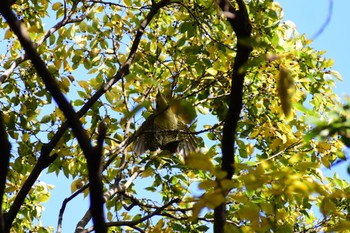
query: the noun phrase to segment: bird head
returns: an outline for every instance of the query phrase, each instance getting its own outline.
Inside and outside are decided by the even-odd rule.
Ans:
[[[166,98],[162,93],[158,91],[158,93],[156,97],[156,111],[164,111],[168,106],[168,102]]]

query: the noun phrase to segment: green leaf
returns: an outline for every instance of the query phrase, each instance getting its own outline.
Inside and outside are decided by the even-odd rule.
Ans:
[[[55,11],[59,10],[63,5],[61,2],[57,2],[52,5],[52,10]]]
[[[52,118],[51,115],[47,115],[43,116],[40,122],[42,123],[46,123],[50,122]]]
[[[331,70],[330,72],[332,76],[336,78],[337,80],[342,81],[343,81],[343,79],[341,75],[338,71],[334,70]]]
[[[123,0],[124,4],[129,7],[132,6],[132,1],[130,0]]]

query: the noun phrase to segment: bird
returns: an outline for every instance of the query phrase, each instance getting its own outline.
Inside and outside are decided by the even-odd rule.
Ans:
[[[135,135],[135,139],[132,146],[132,150],[136,156],[148,151],[155,151],[158,149],[172,153],[178,153],[185,158],[192,152],[197,151],[197,138],[190,130],[185,123],[182,122],[173,111],[164,94],[159,91],[156,97],[156,107],[152,115],[151,114],[136,132]]]

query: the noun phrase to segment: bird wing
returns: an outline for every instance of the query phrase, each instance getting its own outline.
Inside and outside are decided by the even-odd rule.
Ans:
[[[194,152],[198,151],[197,140],[197,139],[194,134],[191,134],[190,129],[183,123],[179,121],[178,124],[178,128],[179,132],[178,137],[180,142],[179,143],[177,148],[177,152],[183,156],[184,158],[188,156],[191,152]]]
[[[153,139],[149,137],[152,137],[152,133],[146,131],[152,131],[153,129],[153,122],[155,117],[154,114],[152,114],[144,121],[140,128],[136,131],[135,135],[135,139],[132,146],[132,150],[135,154],[136,156],[142,154],[149,149],[150,141],[150,140],[154,140]]]
[[[162,129],[163,132],[156,133],[155,123],[154,121],[157,116],[156,114],[153,114],[147,118],[147,119],[135,133],[135,139],[132,146],[132,150],[136,156],[142,154],[148,150],[153,151],[159,148],[170,151],[171,153],[178,152],[181,156],[186,157],[192,152],[198,151],[197,143],[197,139],[194,134],[191,134],[190,129],[183,122],[177,121],[177,129],[168,129],[171,131],[166,133],[166,129]]]

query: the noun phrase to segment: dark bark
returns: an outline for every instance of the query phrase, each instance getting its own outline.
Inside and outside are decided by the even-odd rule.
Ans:
[[[242,107],[243,91],[244,78],[246,74],[242,67],[248,60],[252,48],[248,45],[251,32],[251,26],[246,7],[243,0],[236,0],[239,9],[235,9],[227,0],[218,1],[220,7],[226,16],[236,35],[237,39],[237,52],[234,63],[234,67],[231,78],[232,82],[229,104],[229,108],[226,116],[223,130],[222,147],[222,164],[221,166],[222,170],[226,172],[226,179],[231,179],[234,173],[234,150],[236,129],[239,119]],[[226,204],[223,203],[214,210],[214,233],[223,233],[226,220]],[[224,194],[227,195],[228,190],[224,190]]]
[[[90,187],[90,211],[93,218],[94,224],[94,228],[97,230],[107,232],[107,227],[105,223],[103,204],[104,205],[103,191],[102,176],[102,165],[103,143],[105,138],[107,127],[102,123],[100,123],[99,128],[99,134],[97,140],[97,144],[94,149],[95,155],[91,159],[91,160],[88,164]]]
[[[10,232],[11,225],[15,218],[20,208],[24,202],[27,195],[31,189],[40,173],[47,167],[57,158],[57,154],[55,154],[51,156],[48,154],[44,152],[45,153],[41,153],[41,155],[38,160],[37,164],[35,166],[27,179],[24,183],[17,195],[9,211],[5,214],[4,215],[6,229],[7,230],[3,232]]]
[[[102,180],[96,177],[96,168],[93,164],[96,156],[95,151],[87,134],[82,125],[76,112],[60,90],[54,78],[49,71],[44,62],[36,50],[36,47],[29,37],[26,28],[21,23],[11,9],[9,1],[5,1],[0,7],[0,11],[14,33],[15,33],[29,58],[32,62],[38,74],[42,79],[46,88],[53,97],[57,104],[64,114],[74,134],[78,141],[87,161],[89,174],[90,188],[94,192],[90,192],[90,204],[98,211],[92,211],[93,219],[96,232],[101,233],[108,232],[105,223],[103,209],[103,199]],[[14,218],[19,210],[19,206],[24,202],[20,199],[16,199],[19,203],[14,203],[12,208],[13,212],[9,212],[6,219],[6,225],[9,230]],[[38,177],[37,170],[33,170],[30,176],[35,180]],[[27,192],[28,187],[22,187],[21,192]],[[32,180],[28,179],[26,183],[31,186]],[[39,161],[36,167],[40,166]]]
[[[11,145],[8,139],[8,137],[5,126],[3,120],[2,113],[0,110],[0,149],[1,153],[0,158],[0,206],[0,232],[5,232],[6,225],[3,214],[2,210],[2,206],[3,198],[5,190],[6,182],[6,178],[9,166],[10,154],[11,149]]]

